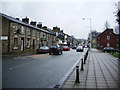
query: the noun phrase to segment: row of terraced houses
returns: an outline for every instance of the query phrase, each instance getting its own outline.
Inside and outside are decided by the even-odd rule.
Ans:
[[[64,33],[62,29],[61,31],[60,28],[56,26],[57,27],[53,27],[53,29],[51,29],[46,26],[42,26],[42,23],[37,23],[36,21],[32,21],[30,22],[28,17],[22,18],[22,20],[18,19],[20,18],[15,18],[2,13],[0,13],[0,18],[2,18],[2,36],[0,38],[2,42],[2,54],[6,54],[23,53],[32,52],[32,53],[36,51],[40,46],[49,46],[54,45],[63,44],[63,43],[68,45],[69,46],[77,45],[78,43],[77,39],[74,38],[74,37]]]

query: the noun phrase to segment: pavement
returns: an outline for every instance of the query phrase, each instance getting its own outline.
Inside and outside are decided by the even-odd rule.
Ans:
[[[105,90],[116,89],[118,90],[120,87],[120,82],[119,84],[120,80],[119,76],[120,74],[119,70],[120,68],[120,63],[118,58],[116,58],[113,56],[107,53],[104,53],[96,49],[91,48],[88,54],[87,61],[86,59],[86,64],[84,64],[84,70],[81,70],[79,67],[79,77],[80,83],[79,83],[74,82],[76,81],[76,68],[69,77],[64,83],[63,85],[58,88],[80,88],[84,89],[91,88],[98,89],[105,88]]]

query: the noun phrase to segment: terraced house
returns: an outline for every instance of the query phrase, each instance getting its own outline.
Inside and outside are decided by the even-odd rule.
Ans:
[[[41,46],[45,45],[50,46],[54,44],[55,44],[56,38],[56,36],[54,32],[49,29],[45,28],[47,29],[42,28],[42,24],[40,23],[36,24],[38,23],[34,21],[31,21],[29,25],[29,17],[28,19],[27,17],[22,19],[23,20],[19,20],[19,18],[14,18],[10,16],[0,13],[0,17],[2,18],[2,36],[0,38],[2,41],[2,53],[5,54],[15,53],[18,52],[16,53],[29,52],[35,52],[35,50]]]

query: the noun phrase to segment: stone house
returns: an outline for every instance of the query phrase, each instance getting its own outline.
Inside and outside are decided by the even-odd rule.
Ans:
[[[41,46],[46,45],[50,46],[54,43],[48,41],[54,40],[56,37],[54,32],[41,28],[41,24],[39,22],[36,26],[36,22],[35,21],[31,21],[29,25],[29,18],[26,18],[28,17],[22,19],[22,21],[18,18],[14,18],[10,16],[0,13],[0,17],[2,18],[2,36],[0,38],[2,42],[2,54],[18,53],[27,52],[35,52],[37,48],[39,48]]]

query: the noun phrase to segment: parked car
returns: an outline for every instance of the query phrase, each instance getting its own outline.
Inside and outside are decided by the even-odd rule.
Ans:
[[[76,49],[76,46],[72,46],[72,49]]]
[[[104,47],[103,50],[103,52],[116,52],[116,49],[112,47]]]
[[[83,52],[84,50],[83,46],[78,46],[76,49],[77,52]]]
[[[70,47],[67,46],[63,46],[63,51],[70,51]]]
[[[43,46],[41,47],[35,51],[38,53],[49,53],[49,47],[45,46]]]
[[[62,47],[58,45],[54,45],[56,46],[51,46],[49,51],[49,55],[54,54],[60,54],[58,55],[62,54]]]

